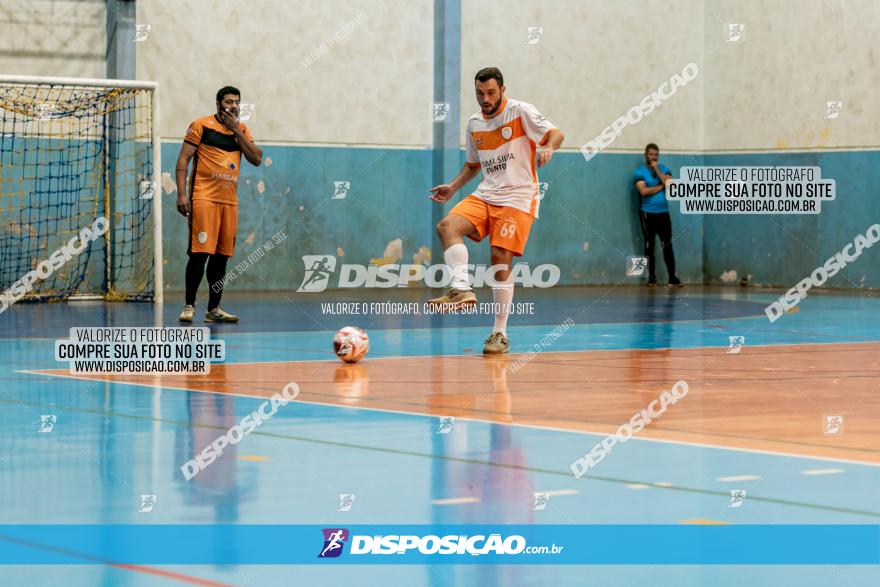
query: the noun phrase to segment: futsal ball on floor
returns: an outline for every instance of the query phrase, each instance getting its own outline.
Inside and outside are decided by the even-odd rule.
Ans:
[[[361,328],[350,326],[346,326],[338,331],[334,337],[333,342],[334,353],[343,361],[347,363],[354,363],[360,360],[366,356],[369,350],[369,338],[366,332]]]

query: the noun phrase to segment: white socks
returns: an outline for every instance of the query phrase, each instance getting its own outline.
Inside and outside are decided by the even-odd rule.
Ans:
[[[493,328],[493,332],[500,332],[506,336],[506,327],[509,314],[509,306],[512,302],[514,290],[513,276],[511,272],[506,281],[498,281],[493,284],[493,300],[496,305],[495,323]]]
[[[506,336],[506,328],[514,291],[513,275],[512,272],[505,281],[497,281],[492,284],[493,298],[497,310],[494,323],[493,332],[500,332]],[[468,260],[468,251],[464,243],[452,245],[444,251],[444,261],[450,268],[452,276],[452,289],[471,290],[468,280],[467,268]]]
[[[468,251],[466,246],[462,243],[453,245],[444,251],[444,260],[451,270],[452,278],[451,288],[456,289],[470,290],[471,288],[468,282],[467,266],[468,262]]]

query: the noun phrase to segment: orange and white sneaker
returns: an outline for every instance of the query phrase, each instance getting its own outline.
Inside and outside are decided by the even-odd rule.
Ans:
[[[452,288],[445,294],[439,297],[429,300],[430,305],[440,309],[441,312],[456,312],[466,307],[474,307],[477,303],[477,299],[473,291],[469,289],[460,289]]]

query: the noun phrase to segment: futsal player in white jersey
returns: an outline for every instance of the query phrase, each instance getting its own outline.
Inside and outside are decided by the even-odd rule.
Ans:
[[[487,354],[501,354],[510,350],[506,328],[513,291],[511,272],[513,257],[522,255],[533,220],[538,217],[539,198],[536,168],[547,164],[565,139],[563,133],[552,125],[533,105],[506,97],[502,74],[496,67],[481,69],[475,76],[476,99],[482,110],[468,120],[466,136],[467,146],[467,162],[453,181],[433,187],[431,199],[443,204],[482,169],[484,178],[474,193],[461,200],[436,227],[444,248],[444,259],[452,274],[451,289],[443,296],[433,299],[431,303],[455,310],[476,304],[476,297],[467,279],[468,251],[463,240],[465,236],[478,242],[489,235],[492,265],[503,266],[495,275],[493,295],[497,310],[492,334],[485,342],[483,352]]]

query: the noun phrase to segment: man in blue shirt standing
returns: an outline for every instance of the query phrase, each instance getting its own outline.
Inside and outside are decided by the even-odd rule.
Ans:
[[[639,166],[634,173],[635,186],[640,195],[641,203],[639,212],[642,231],[645,239],[645,255],[648,259],[649,280],[648,287],[656,287],[656,266],[654,252],[655,237],[659,237],[668,274],[670,287],[683,287],[676,274],[672,241],[672,231],[669,210],[665,195],[665,182],[673,178],[670,169],[659,163],[659,147],[651,142],[645,149],[645,164]]]

